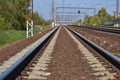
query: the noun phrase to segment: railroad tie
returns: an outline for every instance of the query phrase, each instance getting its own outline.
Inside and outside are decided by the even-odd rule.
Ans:
[[[111,73],[108,69],[107,70],[105,66],[107,65],[103,65],[103,62],[100,62],[98,57],[94,55],[92,54],[94,53],[92,53],[81,43],[73,36],[74,35],[69,32],[71,31],[69,31],[65,28],[68,33],[78,45],[79,50],[80,50],[83,55],[83,56],[87,61],[93,72],[92,71],[92,75],[98,77],[95,79],[100,80],[106,80],[110,79],[111,80],[115,80],[115,76],[114,78],[115,73]]]
[[[54,45],[55,47],[56,42],[60,29],[58,29],[58,30],[53,38],[50,42],[47,47],[44,51],[42,56],[39,58],[38,57],[36,62],[35,60],[36,64],[31,64],[35,67],[31,67],[29,68],[33,70],[31,72],[27,71],[25,72],[29,75],[27,76],[22,76],[23,78],[28,79],[36,79],[43,80],[47,80],[47,75],[48,77],[51,73],[45,70],[49,69],[48,68],[48,64],[49,64],[51,59],[52,59],[51,55],[54,50]]]

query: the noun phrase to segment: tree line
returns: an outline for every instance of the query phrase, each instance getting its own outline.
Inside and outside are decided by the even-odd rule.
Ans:
[[[21,30],[25,30],[26,28],[26,8],[25,3],[26,5],[26,0],[0,0],[0,30],[7,30],[12,29]],[[34,14],[34,22],[35,22],[34,24],[42,25],[46,25],[50,23],[50,21],[46,21],[43,17],[39,16],[39,15],[36,11]]]
[[[114,16],[111,15],[107,13],[106,9],[105,8],[101,8],[98,12],[98,13],[93,16],[90,16],[86,15],[84,20],[84,24],[89,25],[104,25],[105,21],[110,20],[114,20]]]

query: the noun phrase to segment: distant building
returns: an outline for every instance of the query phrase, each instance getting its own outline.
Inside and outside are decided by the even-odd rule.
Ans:
[[[109,26],[120,27],[119,24],[120,26],[120,19],[116,20],[106,20],[104,24],[105,26]]]

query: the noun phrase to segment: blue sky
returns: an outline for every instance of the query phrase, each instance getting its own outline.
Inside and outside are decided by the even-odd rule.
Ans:
[[[68,6],[66,7],[70,6],[75,7],[86,7],[84,8],[89,7],[96,8],[97,12],[96,10],[96,14],[100,8],[101,10],[101,7],[105,7],[108,13],[113,15],[113,13],[116,9],[116,5],[115,7],[116,3],[116,0],[64,0],[64,6]],[[36,11],[43,17],[48,20],[49,18],[50,20],[50,16],[51,6],[52,0],[34,0],[34,11]],[[55,2],[55,7],[58,7],[63,6],[63,0],[54,0]],[[85,10],[83,11],[90,15],[93,15],[93,12],[90,10],[86,10],[85,12]]]

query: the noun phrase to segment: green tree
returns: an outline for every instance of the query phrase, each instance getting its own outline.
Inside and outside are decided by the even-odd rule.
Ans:
[[[101,8],[101,10],[99,10],[97,15],[98,15],[100,19],[102,13],[102,24],[104,24],[106,20],[113,20],[114,18],[114,17],[107,13],[106,9],[105,8]]]
[[[89,17],[88,22],[89,25],[99,25],[100,23],[99,17],[96,15],[94,16]]]
[[[4,24],[5,22],[7,26],[7,24],[10,25],[4,28],[9,29],[12,27],[12,21],[14,20],[14,16],[12,15],[14,10],[14,8],[9,2],[9,1],[4,0],[0,0],[0,14],[2,17],[3,19],[4,17]],[[3,26],[0,26],[0,28],[3,27]],[[2,23],[0,24],[2,25]]]
[[[26,30],[26,0],[0,0],[0,21],[1,19],[0,25],[0,29],[4,29],[3,28],[7,30],[10,29],[22,30]],[[42,18],[44,17],[39,16],[39,15],[36,11],[34,14],[35,19],[34,17],[35,23],[35,24],[44,25],[48,24],[50,22],[48,22],[44,19]],[[31,4],[29,3],[28,3],[29,5]]]
[[[96,25],[100,25],[100,21],[101,15],[102,13],[102,26],[104,24],[106,20],[113,20],[114,18],[114,17],[107,13],[106,9],[105,8],[101,8],[95,16],[86,16],[84,22],[88,25],[94,25],[94,24]]]
[[[10,23],[8,23],[6,24],[5,20],[0,14],[0,31],[3,30],[9,29],[8,25],[9,27],[10,25]]]
[[[102,14],[102,23],[103,25],[106,19],[107,21],[107,15],[108,15],[105,8],[100,8],[102,9],[98,11],[98,17],[100,18]]]
[[[0,15],[2,15],[2,18],[3,16],[5,23],[6,21],[6,25],[8,22],[9,25],[7,29],[23,29],[21,30],[25,29],[25,22],[26,24],[25,19],[26,11],[25,4],[25,0],[7,0],[9,1],[5,0],[0,0]]]
[[[40,25],[44,26],[45,25],[49,25],[50,23],[50,21],[47,21],[42,17],[37,13],[39,12],[35,12],[34,15],[34,24],[36,25]]]
[[[25,30],[26,28],[26,8],[25,3],[26,5],[26,0],[14,0],[15,12],[14,16],[16,20],[15,20],[13,25],[15,29],[17,29],[20,30],[18,29]],[[16,26],[17,26],[17,27],[16,28]]]

